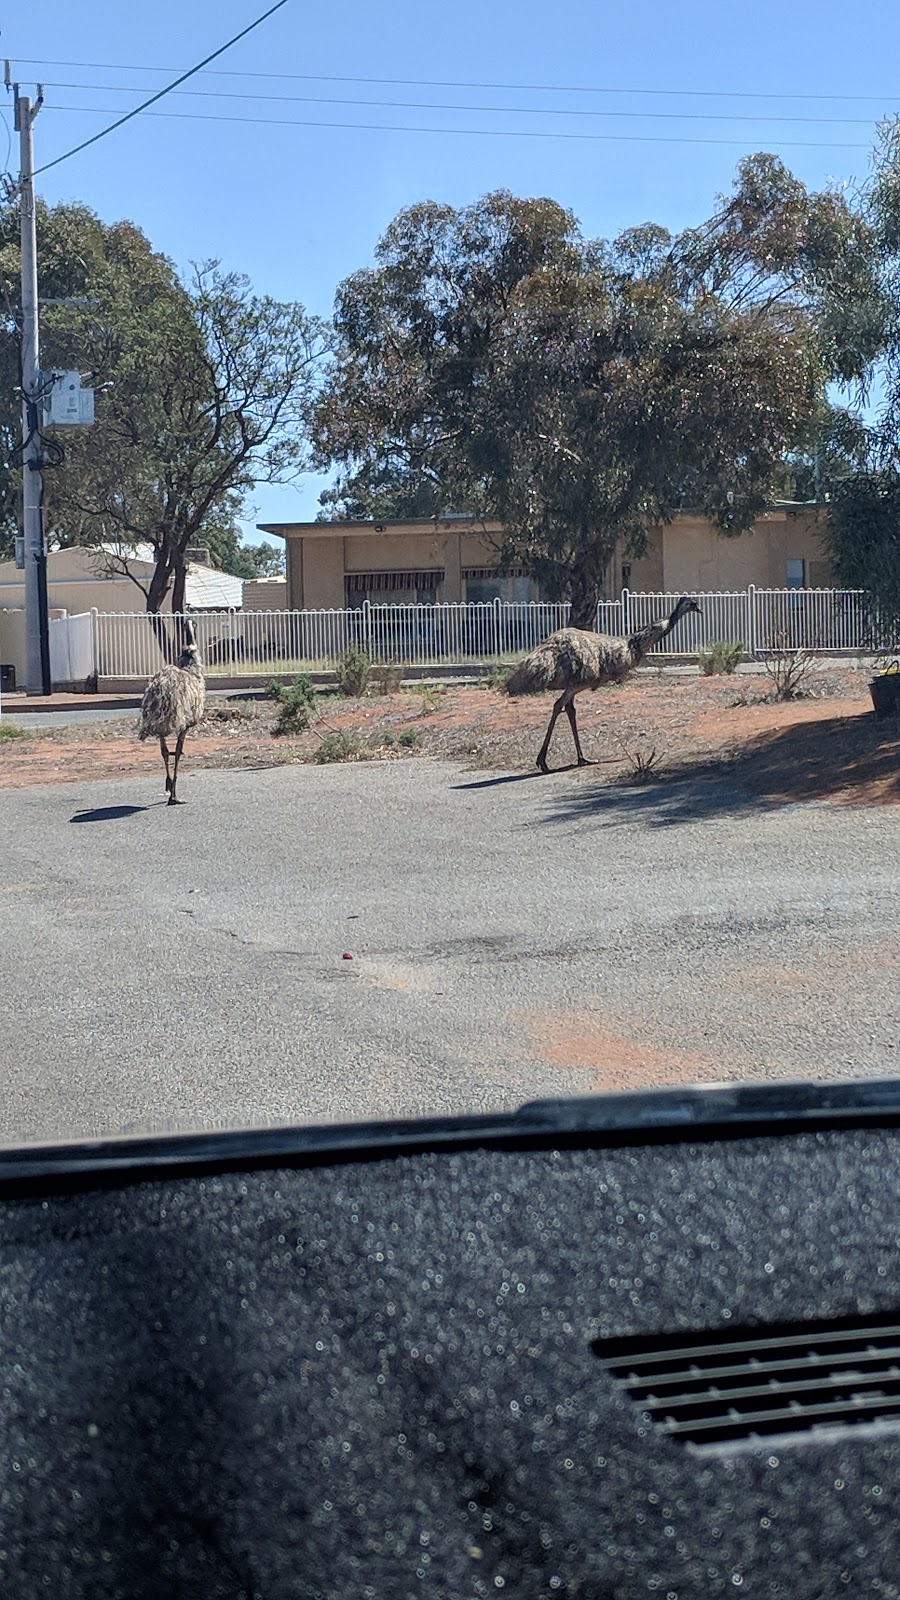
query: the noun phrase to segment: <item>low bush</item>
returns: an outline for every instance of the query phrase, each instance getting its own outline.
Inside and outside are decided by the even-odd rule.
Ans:
[[[324,736],[314,756],[315,764],[327,764],[367,759],[372,755],[371,749],[354,733],[348,730],[338,730]]]
[[[280,708],[278,717],[273,729],[274,736],[287,736],[303,732],[308,728],[316,699],[315,691],[309,678],[305,675],[300,675],[288,688],[280,684],[277,698]]]
[[[338,660],[336,671],[336,678],[338,690],[341,695],[348,698],[358,698],[363,696],[368,688],[372,667],[370,657],[355,646],[349,646]]]
[[[733,674],[740,663],[744,653],[743,643],[739,641],[712,641],[708,649],[700,651],[698,660],[700,674],[708,676],[726,674]]]

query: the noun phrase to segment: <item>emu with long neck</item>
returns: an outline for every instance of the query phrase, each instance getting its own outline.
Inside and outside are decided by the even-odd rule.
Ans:
[[[507,692],[514,696],[536,693],[549,689],[562,690],[554,705],[546,735],[536,763],[541,771],[547,772],[547,753],[558,715],[565,711],[571,726],[578,765],[590,764],[583,754],[578,734],[574,702],[577,694],[622,680],[639,665],[653,647],[670,634],[685,614],[700,611],[697,600],[682,595],[668,617],[657,620],[625,638],[572,628],[562,629],[547,638],[514,668],[506,684]]]

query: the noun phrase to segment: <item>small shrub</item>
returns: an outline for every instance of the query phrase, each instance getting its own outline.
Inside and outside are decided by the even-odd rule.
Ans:
[[[354,646],[349,646],[339,659],[336,670],[337,689],[341,695],[348,698],[359,698],[365,694],[368,686],[372,667],[371,661],[367,654]]]
[[[300,733],[308,728],[315,703],[315,691],[309,678],[305,675],[299,675],[289,687],[279,686],[280,692],[277,698],[280,705],[279,715],[273,729],[274,736],[286,736]]]
[[[7,740],[23,739],[29,737],[29,731],[7,722],[0,722],[0,739]]]
[[[407,727],[399,736],[398,742],[400,746],[407,749],[418,748],[422,742],[422,736],[420,730],[412,727]]]
[[[700,674],[708,676],[726,674],[733,674],[740,663],[744,652],[743,642],[712,641],[708,649],[700,651],[698,661]]]
[[[630,747],[624,740],[619,740],[620,748],[629,765],[634,781],[638,783],[645,783],[656,779],[659,775],[659,769],[664,753],[655,747],[650,749],[640,746]]]
[[[404,669],[402,665],[391,663],[371,667],[369,685],[372,691],[376,694],[384,696],[396,693],[400,690],[403,681]]]
[[[773,637],[770,649],[757,655],[772,683],[775,701],[788,701],[803,696],[801,685],[813,666],[815,658],[809,650],[789,646],[785,633],[776,633]]]
[[[494,665],[489,672],[478,679],[478,688],[501,690],[505,689],[507,681],[509,677],[514,663],[510,662],[499,662]]]
[[[432,685],[425,685],[421,691],[421,698],[420,715],[424,717],[441,709],[446,691],[443,687]]]
[[[328,764],[365,759],[372,753],[358,735],[348,730],[337,730],[324,737],[315,753],[314,760],[317,764]]]
[[[383,748],[391,749],[395,747],[397,743],[397,738],[391,729],[386,729],[382,736],[381,741]]]

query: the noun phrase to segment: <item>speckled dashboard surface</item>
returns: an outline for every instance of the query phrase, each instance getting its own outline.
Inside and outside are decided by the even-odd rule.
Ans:
[[[591,1344],[603,1338],[887,1312],[900,1307],[900,1132],[855,1130],[599,1149],[466,1150],[153,1182],[0,1203],[0,1594],[61,1600],[383,1600],[574,1596],[582,1600],[709,1600],[724,1595],[797,1600],[900,1596],[900,1426],[700,1453],[661,1434],[602,1367]]]

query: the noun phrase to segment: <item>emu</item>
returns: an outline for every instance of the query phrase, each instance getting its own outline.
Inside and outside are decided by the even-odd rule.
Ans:
[[[150,679],[142,699],[139,738],[158,737],[166,771],[166,787],[169,805],[181,804],[176,795],[178,768],[186,734],[202,720],[205,703],[205,684],[203,668],[192,625],[184,623],[184,642],[177,664],[164,666]],[[176,742],[172,767],[170,771],[170,752],[167,741],[173,738]]]
[[[686,612],[699,612],[701,608],[693,598],[682,596],[668,617],[653,622],[627,638],[572,628],[559,630],[543,641],[513,669],[504,687],[511,696],[534,694],[550,689],[562,690],[554,704],[548,728],[535,765],[544,773],[548,773],[547,754],[555,725],[561,712],[565,711],[571,726],[578,766],[593,764],[583,755],[578,734],[574,701],[578,693],[621,681],[637,667],[651,649],[669,634]]]

